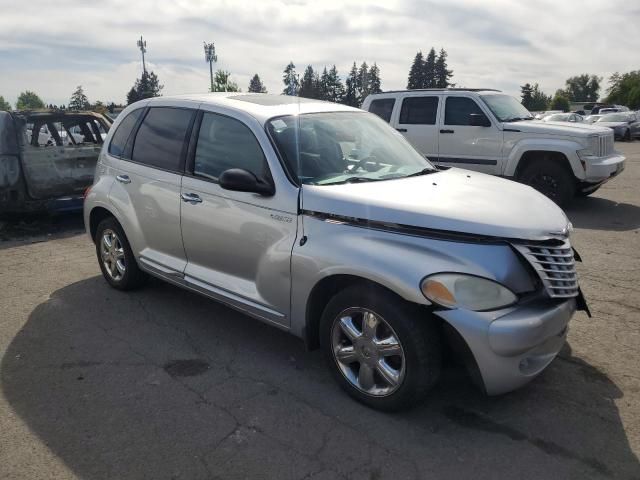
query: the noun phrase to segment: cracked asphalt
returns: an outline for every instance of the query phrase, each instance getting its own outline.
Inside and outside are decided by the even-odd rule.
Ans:
[[[3,223],[0,229],[0,479],[337,479],[510,478],[529,479],[640,478],[640,284],[640,142],[616,144],[628,157],[627,170],[591,197],[577,200],[567,211],[575,227],[573,242],[583,259],[578,272],[594,318],[578,313],[573,319],[566,347],[541,377],[519,391],[496,398],[485,397],[473,387],[459,367],[446,367],[441,381],[422,406],[402,414],[382,414],[351,401],[331,379],[319,352],[306,352],[300,340],[206,299],[155,280],[138,292],[124,293],[110,289],[100,276],[93,250],[78,215]]]

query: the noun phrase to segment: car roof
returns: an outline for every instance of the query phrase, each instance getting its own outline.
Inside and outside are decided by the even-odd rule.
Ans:
[[[173,103],[183,101],[188,104],[196,103],[217,106],[244,112],[252,116],[262,123],[271,118],[278,116],[325,112],[347,111],[362,112],[362,110],[344,105],[330,102],[294,96],[256,93],[228,92],[204,93],[157,97],[148,100],[148,106],[159,106],[166,103]]]

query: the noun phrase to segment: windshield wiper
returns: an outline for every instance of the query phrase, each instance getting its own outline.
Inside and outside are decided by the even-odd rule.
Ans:
[[[416,172],[397,178],[403,178],[419,176],[426,175],[438,172],[438,170],[434,168],[428,167]]]
[[[339,182],[342,183],[355,183],[368,182],[380,180],[375,178],[365,177],[354,176],[347,179],[343,182]]]

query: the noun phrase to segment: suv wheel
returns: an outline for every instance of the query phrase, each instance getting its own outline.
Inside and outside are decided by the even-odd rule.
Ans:
[[[441,365],[441,349],[439,333],[432,317],[418,307],[410,305],[387,290],[366,284],[356,284],[336,294],[329,302],[322,315],[320,326],[321,343],[330,368],[341,387],[356,400],[376,409],[391,411],[407,408],[420,402],[439,377]]]
[[[145,281],[147,277],[145,273],[139,269],[136,261],[127,239],[120,225],[115,218],[107,218],[98,225],[95,238],[96,252],[100,268],[105,279],[112,287],[123,290],[128,290],[136,288],[142,285]]]
[[[542,159],[530,163],[523,171],[519,177],[520,181],[534,188],[548,197],[560,206],[566,205],[574,195],[576,190],[575,180],[572,174],[568,172],[566,167],[558,161],[547,159]]]
[[[633,141],[632,140],[631,136],[630,129],[627,129],[623,137],[623,140],[629,142]]]

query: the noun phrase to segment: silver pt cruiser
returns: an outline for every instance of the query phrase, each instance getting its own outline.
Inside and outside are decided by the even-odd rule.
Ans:
[[[108,135],[98,161],[94,184],[86,194],[84,217],[103,275],[112,287],[124,290],[137,288],[149,274],[212,298],[304,339],[309,348],[322,347],[336,380],[353,398],[383,411],[405,408],[421,400],[440,376],[442,348],[449,346],[467,366],[473,381],[489,394],[499,394],[520,387],[540,373],[554,358],[565,341],[568,323],[576,309],[588,310],[579,288],[574,264],[577,255],[569,243],[570,224],[562,211],[551,201],[528,186],[482,174],[453,168],[435,168],[398,133],[373,114],[340,105],[285,96],[229,93],[157,98],[132,104],[120,115]]]

